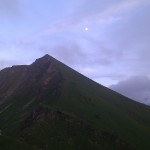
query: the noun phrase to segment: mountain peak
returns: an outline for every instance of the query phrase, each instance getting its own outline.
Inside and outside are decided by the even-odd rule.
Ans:
[[[46,54],[42,57],[40,58],[47,59],[51,58],[51,56],[47,54]]]
[[[43,64],[44,63],[51,62],[55,59],[53,57],[47,54],[45,55],[44,56],[37,59],[36,60],[34,63],[38,63]]]
[[[37,59],[38,60],[48,60],[53,59],[53,57],[47,54],[44,55],[44,56]]]

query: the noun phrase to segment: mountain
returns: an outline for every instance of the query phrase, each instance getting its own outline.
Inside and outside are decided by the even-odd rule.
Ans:
[[[80,150],[84,149],[89,150],[150,150],[150,107],[139,103],[125,97],[93,81],[82,75],[49,55],[45,55],[44,57],[38,59],[30,65],[17,66],[13,66],[9,68],[6,68],[0,71],[0,149],[7,150]]]

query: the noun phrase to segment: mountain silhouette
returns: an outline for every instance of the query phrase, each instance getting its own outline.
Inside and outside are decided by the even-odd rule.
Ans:
[[[111,90],[93,81],[67,66],[49,55],[46,55],[38,59],[30,65],[13,66],[0,71],[0,149],[7,150],[51,150],[49,149],[58,150],[80,150],[84,149],[89,150],[146,150],[150,149],[150,107],[134,101]]]

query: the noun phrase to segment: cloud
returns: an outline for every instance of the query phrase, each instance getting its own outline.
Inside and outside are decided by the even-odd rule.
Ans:
[[[140,6],[145,4],[145,5],[149,3],[149,1],[147,0],[125,0],[127,1],[121,0],[95,0],[91,2],[91,0],[82,0],[80,3],[80,4],[74,13],[72,18],[71,20],[73,23],[74,24],[80,23],[85,24],[109,24],[114,22],[118,20],[122,15],[124,13],[131,11],[136,8]]]
[[[121,81],[117,84],[113,85],[110,86],[110,88],[117,92],[122,94],[130,98],[135,100],[136,101],[147,104],[148,105],[150,105],[150,78],[146,76],[133,76],[135,77],[131,77],[125,80]]]
[[[37,58],[41,56],[40,54],[42,54],[36,49],[34,49],[34,48],[31,44],[29,45],[26,44],[21,42],[22,41],[5,41],[1,40],[0,43],[1,43],[0,48],[0,69],[2,69],[6,67],[11,67],[13,65],[29,64],[31,63]]]
[[[64,31],[67,32],[73,32],[73,30],[80,30],[80,26],[83,26],[83,28],[86,26],[93,26],[101,24],[111,24],[114,22],[118,21],[120,18],[120,14],[123,14],[121,13],[126,12],[133,9],[141,4],[146,4],[144,3],[148,1],[146,0],[125,0],[127,1],[119,0],[112,0],[110,3],[110,0],[104,0],[98,1],[100,0],[94,0],[92,3],[91,0],[80,0],[82,1],[78,2],[78,5],[76,4],[73,9],[74,11],[68,15],[67,20],[65,19],[67,18],[62,18],[60,19],[50,23],[50,25],[48,25],[46,29],[44,28],[40,33],[36,33],[38,34],[32,37],[36,39],[37,39],[37,37],[45,36]]]
[[[132,76],[137,74],[142,75],[150,75],[149,64],[150,66],[150,61],[149,57],[150,53],[149,48],[150,50],[150,42],[149,44],[150,34],[149,29],[150,23],[149,19],[150,9],[149,10],[150,5],[149,5],[148,1],[139,1],[139,4],[134,8],[129,11],[120,15],[120,20],[106,27],[106,30],[104,27],[103,41],[109,50],[110,48],[114,54],[113,58],[114,58],[114,61],[113,61],[115,65],[111,67],[118,69],[116,71],[124,74],[127,74],[127,76]],[[119,55],[116,58],[115,56]]]
[[[13,60],[0,60],[0,70],[4,69],[2,68],[11,67],[13,65],[23,64],[21,62]]]
[[[112,0],[110,3],[110,0],[94,0],[92,3],[91,0],[82,0],[77,4],[79,5],[76,4],[73,9],[74,11],[68,15],[67,19],[65,18],[61,18],[52,22],[48,25],[43,30],[39,31],[34,35],[30,35],[29,39],[35,41],[48,36],[53,36],[59,34],[71,33],[73,37],[75,33],[79,33],[81,35],[83,34],[79,32],[82,32],[86,26],[88,26],[90,31],[93,28],[100,28],[99,32],[94,32],[89,34],[96,34],[95,39],[99,33],[100,36],[104,36],[104,40],[106,36],[108,39],[112,38],[112,42],[114,40],[111,36],[118,35],[117,40],[118,38],[118,42],[114,42],[118,44],[123,44],[127,41],[123,41],[122,36],[125,38],[129,32],[125,31],[125,35],[121,34],[124,29],[120,29],[120,28],[124,28],[124,24],[127,25],[133,22],[134,17],[135,17],[139,17],[134,12],[135,8],[137,8],[148,4],[148,0],[125,0],[127,1],[119,0]],[[111,25],[111,26],[104,28],[100,27],[103,25]],[[129,29],[133,28],[132,24],[129,28]],[[127,14],[126,18],[124,16],[124,14]],[[138,18],[135,18],[135,22],[136,22]],[[106,35],[102,35],[104,31]],[[127,37],[129,42],[130,38]],[[130,17],[130,15],[133,16],[133,18]],[[131,33],[135,31],[129,30],[131,31]],[[104,30],[108,30],[108,32],[106,31]],[[119,42],[123,42],[121,43],[117,43]],[[123,21],[126,19],[128,20]],[[139,26],[138,23],[137,26]],[[142,14],[145,12],[141,13]],[[116,26],[115,28],[113,27]],[[139,29],[138,32],[139,34]]]
[[[86,54],[84,54],[78,45],[79,44],[69,42],[68,43],[64,44],[66,43],[56,45],[51,48],[45,48],[41,49],[42,52],[47,53],[54,56],[55,57],[61,61],[66,63],[67,64],[74,65],[72,64],[77,64],[83,57],[86,58]]]
[[[78,66],[77,70],[78,69],[86,66],[86,67],[90,69],[90,70],[95,66],[108,66],[112,64],[112,59],[110,58],[114,55],[111,50],[108,49],[97,43],[99,41],[90,41],[90,39],[79,38],[80,42],[79,41],[71,40],[63,40],[63,41],[53,45],[54,46],[47,46],[40,48],[40,50],[43,54],[46,53],[52,55],[61,61],[70,66]],[[91,42],[95,42],[95,46],[89,47],[91,46]],[[85,44],[86,46],[84,47],[83,45]],[[90,68],[91,66],[91,69]]]
[[[4,13],[10,15],[17,15],[19,11],[20,7],[19,9],[19,0],[0,0],[0,13]]]

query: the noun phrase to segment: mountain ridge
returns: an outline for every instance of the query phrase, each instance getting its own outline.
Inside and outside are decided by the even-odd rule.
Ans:
[[[38,59],[30,65],[14,66],[0,71],[0,103],[0,128],[4,137],[7,136],[10,138],[15,137],[15,139],[28,147],[32,149],[49,149],[51,148],[60,149],[61,145],[65,145],[63,149],[80,149],[79,147],[98,150],[99,149],[105,150],[114,149],[135,149],[140,150],[141,148],[146,150],[150,145],[148,139],[150,136],[150,107],[131,100],[87,78],[49,55],[45,55],[44,57]],[[43,139],[38,136],[38,131],[42,134]],[[63,141],[64,137],[71,142]],[[85,142],[90,146],[86,148]],[[0,139],[0,147],[1,145],[1,137]],[[31,138],[31,142],[27,140]],[[59,135],[61,140],[59,142]],[[14,143],[18,143],[15,140]]]

